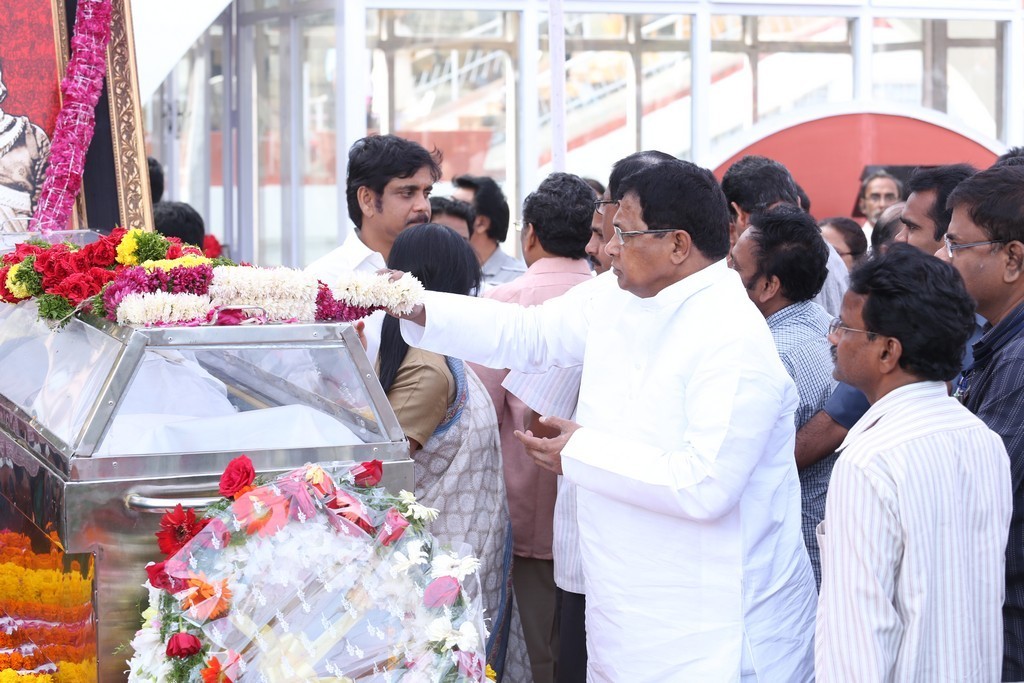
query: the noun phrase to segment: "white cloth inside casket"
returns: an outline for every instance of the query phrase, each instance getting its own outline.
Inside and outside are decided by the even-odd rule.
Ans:
[[[305,405],[287,405],[239,413],[228,399],[225,385],[207,372],[187,353],[150,349],[146,354],[96,454],[101,455],[222,451],[258,449],[314,448],[364,443],[351,430],[331,416]]]

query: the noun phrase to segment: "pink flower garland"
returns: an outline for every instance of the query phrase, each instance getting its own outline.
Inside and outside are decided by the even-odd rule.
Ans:
[[[63,104],[56,121],[47,173],[32,223],[32,229],[42,232],[65,229],[72,212],[76,196],[80,190],[86,155],[95,128],[95,108],[102,90],[106,68],[106,49],[110,38],[112,9],[110,0],[78,0],[70,58],[65,76],[61,84]]]

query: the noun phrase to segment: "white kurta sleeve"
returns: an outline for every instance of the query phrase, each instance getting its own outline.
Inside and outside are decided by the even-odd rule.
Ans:
[[[895,579],[902,550],[901,535],[894,494],[855,465],[849,464],[840,456],[832,473],[824,521],[819,524],[818,537],[821,550],[822,576],[815,635],[815,666],[817,681],[882,681],[891,680],[902,634],[901,620],[894,607]]]
[[[459,358],[493,368],[507,368],[524,372],[541,372],[552,367],[570,367],[582,363],[588,327],[587,302],[576,297],[551,299],[541,305],[528,307],[482,298],[432,292],[427,292],[424,301],[426,316],[425,328],[403,319],[401,326],[402,335],[410,345]]]
[[[604,496],[663,514],[698,520],[715,520],[731,511],[739,502],[754,469],[769,450],[787,448],[792,458],[792,423],[796,400],[791,381],[781,373],[762,372],[756,368],[756,358],[744,360],[744,356],[756,350],[741,339],[708,352],[686,384],[682,406],[666,406],[662,415],[651,415],[649,420],[686,420],[682,438],[668,448],[641,442],[634,438],[590,427],[577,430],[562,452],[562,467],[567,480]]]

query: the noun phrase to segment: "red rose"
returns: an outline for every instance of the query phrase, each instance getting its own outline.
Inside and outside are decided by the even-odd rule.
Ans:
[[[185,658],[190,657],[198,653],[202,650],[202,643],[197,637],[189,633],[177,633],[172,636],[167,643],[166,654],[169,657]]]
[[[171,260],[179,258],[183,255],[181,239],[174,237],[169,237],[168,239],[169,244],[165,258]]]
[[[91,266],[105,268],[112,266],[116,263],[116,250],[118,242],[115,242],[108,237],[101,239],[94,243],[88,245],[82,249],[82,253],[86,255]]]
[[[197,518],[193,509],[184,510],[181,504],[177,504],[175,509],[165,514],[160,521],[160,531],[156,532],[159,549],[166,555],[170,556],[177,552],[201,530],[209,521]]]
[[[166,561],[162,562],[152,563],[145,567],[150,583],[153,587],[166,591],[172,594],[180,591],[185,588],[184,582],[169,575],[166,570]]]
[[[19,262],[32,255],[37,255],[41,253],[46,249],[35,244],[21,243],[15,246],[15,250],[12,256],[15,263]]]
[[[387,546],[401,538],[405,531],[409,527],[409,523],[396,508],[390,508],[386,514],[385,519],[377,538],[378,542],[382,545]]]
[[[222,246],[216,237],[211,234],[206,234],[204,237],[203,250],[205,256],[212,259],[221,256],[222,252]]]
[[[359,463],[351,470],[354,480],[355,485],[361,487],[372,487],[378,485],[382,476],[382,462],[378,459]]]
[[[64,296],[71,301],[72,305],[76,306],[84,300],[98,293],[99,289],[91,276],[86,273],[74,273],[65,278],[55,287],[47,292]]]
[[[255,478],[255,472],[251,461],[246,455],[241,455],[230,462],[220,478],[219,493],[226,498],[232,498],[252,484]]]
[[[34,267],[42,276],[44,290],[49,290],[57,286],[67,277],[75,271],[71,259],[71,255],[67,246],[62,244],[42,252],[36,256]]]

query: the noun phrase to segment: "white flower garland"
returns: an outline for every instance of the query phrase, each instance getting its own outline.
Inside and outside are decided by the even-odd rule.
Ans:
[[[318,278],[301,271],[283,267],[275,268],[266,268],[231,266],[219,266],[213,269],[214,276],[209,290],[214,306],[229,308],[241,306],[254,306],[262,308],[270,321],[296,320],[306,322],[314,321],[316,317],[316,302],[318,290]]]
[[[392,282],[388,274],[357,272],[342,274],[331,286],[334,296],[352,306],[367,308],[384,308],[397,313],[408,313],[423,300],[425,291],[421,282],[410,274],[406,274],[399,280]]]
[[[148,293],[132,293],[125,296],[117,307],[117,323],[123,325],[167,325],[205,320],[211,308],[211,297],[185,293],[176,294],[160,291]]]

